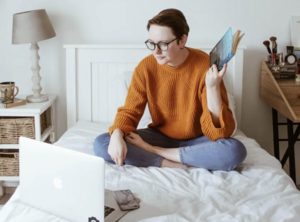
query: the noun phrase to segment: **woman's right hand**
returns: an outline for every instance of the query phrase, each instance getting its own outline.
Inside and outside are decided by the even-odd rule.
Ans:
[[[127,146],[125,141],[123,137],[124,137],[124,133],[119,129],[115,129],[112,134],[110,140],[110,142],[108,148],[108,153],[113,161],[118,165],[122,166],[126,157],[127,151]]]

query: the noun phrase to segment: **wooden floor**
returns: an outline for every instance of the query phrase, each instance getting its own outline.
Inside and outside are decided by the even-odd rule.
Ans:
[[[4,205],[9,199],[13,194],[16,188],[17,187],[4,187],[4,192],[5,194],[1,197],[0,198],[0,210],[3,204]]]

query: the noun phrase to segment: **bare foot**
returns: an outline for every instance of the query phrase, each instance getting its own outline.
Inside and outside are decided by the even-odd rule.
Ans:
[[[166,167],[175,168],[188,169],[188,166],[184,165],[185,164],[180,163],[165,159],[164,158],[161,164],[161,167]]]

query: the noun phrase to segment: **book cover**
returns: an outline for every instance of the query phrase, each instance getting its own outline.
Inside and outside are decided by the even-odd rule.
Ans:
[[[15,97],[14,102],[10,103],[4,103],[0,104],[0,107],[5,108],[9,108],[19,106],[24,105],[26,104],[26,100],[24,99],[20,99],[16,98]]]
[[[116,191],[107,190],[106,188],[105,193],[105,222],[112,222],[119,221],[123,216],[129,212],[130,211],[124,211],[120,209],[118,203],[118,199],[116,199],[114,193]]]
[[[244,34],[241,34],[241,30],[237,30],[233,35],[233,32],[231,26],[225,33],[219,41],[213,48],[210,53],[210,65],[216,64],[217,67],[219,71],[223,68],[224,64],[228,63],[235,54],[239,43]]]

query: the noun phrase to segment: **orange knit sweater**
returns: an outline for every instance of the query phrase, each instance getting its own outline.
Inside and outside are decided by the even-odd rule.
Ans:
[[[220,126],[218,127],[214,126],[210,112],[207,105],[205,82],[205,74],[209,67],[209,58],[207,54],[199,50],[188,48],[190,53],[184,63],[177,67],[172,67],[168,65],[159,65],[156,61],[154,56],[150,55],[143,59],[135,69],[124,106],[119,108],[113,124],[109,129],[110,135],[115,128],[120,128],[125,134],[135,130],[143,114],[147,102],[152,119],[152,123],[148,127],[156,129],[171,138],[182,140],[189,139],[204,135],[213,140],[226,137],[230,137],[235,127],[235,122],[232,113],[228,107],[228,100],[226,90],[222,81],[221,88],[222,108],[219,116]]]

